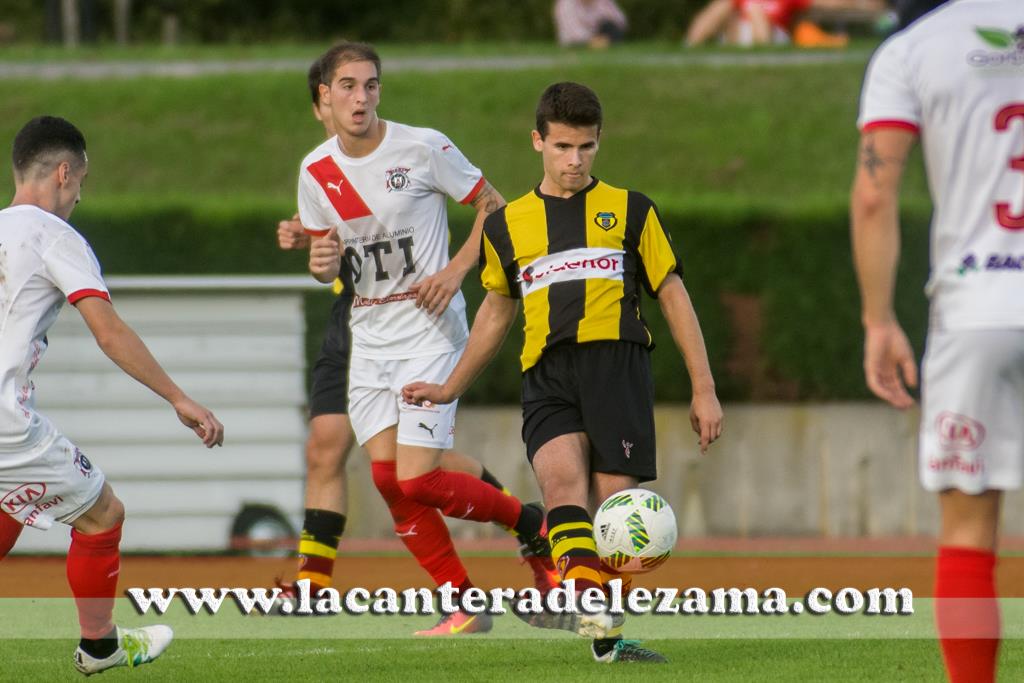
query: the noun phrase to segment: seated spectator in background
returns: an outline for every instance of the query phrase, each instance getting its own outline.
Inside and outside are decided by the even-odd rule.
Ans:
[[[556,0],[554,7],[554,18],[559,44],[563,46],[587,46],[593,49],[603,49],[624,38],[628,25],[626,16],[613,0]]]
[[[884,12],[883,0],[714,0],[693,19],[684,41],[687,46],[696,46],[718,36],[723,44],[743,46],[794,44],[799,47],[843,47],[849,42],[846,34],[829,34],[801,16],[809,10],[847,12],[854,11],[872,14]]]

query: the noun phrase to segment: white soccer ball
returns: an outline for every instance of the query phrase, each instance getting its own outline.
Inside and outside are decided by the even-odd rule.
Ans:
[[[621,491],[612,495],[600,505],[594,519],[594,534],[598,552],[605,564],[618,571],[629,573],[641,573],[650,571],[662,564],[670,555],[677,539],[677,526],[674,512],[665,499],[656,493],[646,489],[636,488]]]

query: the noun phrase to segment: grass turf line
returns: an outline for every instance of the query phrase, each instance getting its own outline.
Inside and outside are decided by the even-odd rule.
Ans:
[[[174,642],[161,659],[138,670],[117,669],[106,673],[104,680],[121,680],[129,676],[155,681],[207,680],[236,680],[239,675],[253,676],[253,680],[324,680],[347,672],[367,681],[485,681],[554,680],[678,681],[682,680],[727,682],[821,680],[852,682],[887,680],[941,680],[942,671],[937,644],[932,641],[856,641],[652,640],[644,643],[669,658],[667,666],[620,665],[609,667],[591,661],[586,641],[518,641],[484,640],[471,636],[456,639],[403,641],[356,640],[282,641],[195,640]],[[82,680],[71,664],[74,641],[21,641],[0,641],[0,661],[4,661],[4,677],[13,680]],[[1001,664],[1004,674],[1024,667],[1024,646],[1012,641],[1002,645]]]

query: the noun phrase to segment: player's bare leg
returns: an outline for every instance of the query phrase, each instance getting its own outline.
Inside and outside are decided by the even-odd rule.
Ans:
[[[67,578],[76,602],[81,629],[81,641],[73,656],[76,668],[87,675],[118,666],[134,666],[150,662],[160,655],[170,643],[173,634],[168,626],[152,626],[135,629],[120,629],[113,624],[112,614],[120,566],[119,546],[125,507],[114,494],[108,483],[104,485],[99,497],[92,507],[72,523],[72,541],[67,557]]]
[[[548,513],[548,526],[553,558],[563,580],[574,579],[577,592],[596,587],[606,591],[606,575],[599,557],[593,535],[592,500],[600,501],[610,494],[636,485],[636,478],[625,475],[590,473],[590,442],[585,433],[577,432],[555,437],[540,447],[534,455],[533,465]],[[607,612],[573,618],[545,613],[525,618],[532,626],[570,630],[594,640],[591,646],[594,659],[605,664],[619,661],[664,662],[664,657],[631,641],[621,640],[621,631],[624,619],[613,619]]]
[[[345,469],[349,453],[354,441],[348,416],[344,414],[324,414],[313,417],[310,421],[310,430],[305,449],[307,476],[305,492],[305,502],[307,508],[333,511],[343,515],[347,513],[346,473]]]
[[[626,619],[615,617],[611,628],[602,639],[595,640],[592,645],[592,651],[596,660],[600,662],[631,661],[654,663],[662,663],[667,661],[662,655],[641,646],[635,641],[623,640],[622,635]],[[599,504],[615,493],[639,486],[638,478],[629,475],[594,472],[591,478],[591,510],[596,510]],[[615,570],[602,562],[601,567],[601,578],[606,587],[610,581],[617,579],[621,581],[623,594],[630,590],[632,583],[632,575]]]
[[[947,671],[951,681],[994,681],[1000,637],[1000,613],[995,591],[994,571],[1001,497],[1001,491],[990,490],[978,495],[971,495],[951,488],[939,494],[941,518],[940,544],[936,575],[936,621]]]
[[[573,579],[577,593],[592,588],[603,589],[600,572],[600,562],[593,536],[593,524],[589,506],[590,465],[589,460],[590,443],[583,432],[559,435],[543,444],[534,455],[532,463],[547,511],[547,523],[553,561],[563,581]],[[543,628],[560,628],[573,631],[587,637],[603,637],[612,627],[612,620],[607,614],[587,615],[553,615],[545,613],[525,618],[532,625]]]
[[[345,467],[353,441],[349,417],[342,413],[316,415],[310,421],[310,429],[305,451],[306,463],[306,483],[303,527],[298,546],[299,564],[296,578],[310,580],[310,594],[315,597],[318,591],[331,585],[338,544],[345,528],[347,507],[347,479]],[[284,586],[285,593],[294,593],[293,586]]]

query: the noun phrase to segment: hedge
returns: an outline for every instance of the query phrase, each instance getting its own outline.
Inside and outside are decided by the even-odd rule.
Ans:
[[[341,36],[365,40],[428,43],[480,40],[553,41],[552,0],[518,0],[514,2],[487,2],[480,0],[395,0],[377,5],[343,0],[306,0],[302,2],[234,0],[163,0],[133,4],[132,39],[151,42],[159,41],[162,18],[170,12],[178,16],[184,40],[208,43],[330,39]],[[631,35],[643,39],[679,39],[692,16],[703,6],[705,0],[618,0],[631,22]],[[20,39],[44,37],[44,3],[26,3],[14,0],[0,0],[0,15],[15,25]],[[96,26],[102,40],[112,39],[112,3],[94,2]]]
[[[845,400],[866,398],[860,364],[862,336],[858,319],[859,302],[851,264],[846,206],[835,204],[799,208],[688,206],[661,211],[684,265],[686,283],[700,318],[720,395],[723,400]],[[92,243],[107,274],[208,274],[303,273],[306,267],[304,254],[277,250],[274,232],[277,220],[292,213],[287,203],[268,203],[235,208],[201,204],[135,205],[122,203],[82,205],[73,221]],[[904,248],[897,297],[899,315],[919,352],[922,348],[927,308],[922,291],[927,274],[927,207],[911,207],[904,217]],[[686,400],[690,392],[685,370],[654,300],[644,299],[643,312],[654,333],[657,346],[653,356],[657,396],[664,400]],[[506,403],[518,401],[518,355],[522,340],[520,324],[516,326],[489,371],[483,374],[467,398],[473,402]],[[307,303],[310,354],[317,348],[330,302],[326,295],[310,294]],[[484,295],[479,285],[469,279],[463,289],[472,315]],[[462,217],[452,220],[457,241],[469,231]]]

